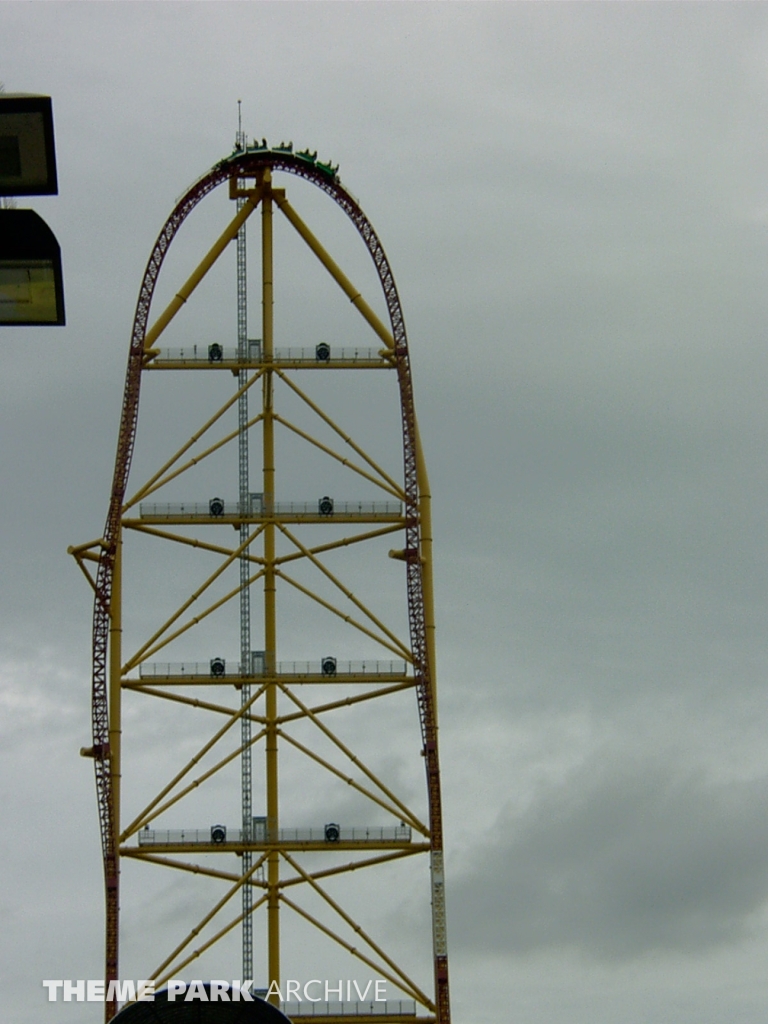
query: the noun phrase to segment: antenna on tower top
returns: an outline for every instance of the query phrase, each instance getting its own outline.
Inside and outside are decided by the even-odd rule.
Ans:
[[[237,102],[238,108],[238,123],[236,137],[236,146],[239,148],[244,150],[246,147],[246,139],[242,129],[241,102],[239,98]]]

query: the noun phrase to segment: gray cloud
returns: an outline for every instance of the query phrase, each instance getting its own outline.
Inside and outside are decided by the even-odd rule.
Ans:
[[[707,948],[745,939],[753,933],[756,916],[768,897],[768,864],[765,857],[768,780],[715,782],[670,760],[627,758],[616,752],[591,758],[559,784],[546,790],[521,814],[506,813],[478,842],[479,852],[454,880],[451,896],[454,944],[490,952],[527,953],[553,947],[569,947],[602,959],[625,959],[663,950],[692,954]]]

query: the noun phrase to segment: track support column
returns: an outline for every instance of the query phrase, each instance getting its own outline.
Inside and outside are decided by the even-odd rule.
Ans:
[[[267,675],[273,677],[267,688],[265,696],[266,738],[266,821],[268,841],[274,843],[278,841],[279,823],[277,724],[277,686],[273,676],[276,671],[276,603],[274,507],[275,471],[273,388],[273,240],[271,170],[265,167],[262,178],[262,339],[265,370],[263,376],[263,500],[267,521],[264,531],[264,624],[265,668]],[[269,853],[267,861],[267,881],[268,981],[270,986],[280,984],[279,860],[279,854],[276,849]],[[269,998],[274,1003],[280,1002],[276,994]]]

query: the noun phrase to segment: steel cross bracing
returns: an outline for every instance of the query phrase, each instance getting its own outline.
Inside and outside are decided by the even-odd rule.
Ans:
[[[233,881],[231,895],[239,889],[243,898],[243,941],[244,974],[248,961],[248,920],[267,895],[251,900],[244,893],[263,887],[274,894],[274,915],[282,905],[295,911],[357,956],[362,954],[288,898],[286,886],[304,882],[318,892],[390,967],[378,967],[429,1010],[427,1019],[447,1024],[449,1015],[442,852],[442,834],[434,679],[430,498],[414,410],[406,334],[395,283],[384,251],[368,219],[329,167],[316,166],[313,156],[263,148],[237,152],[202,177],[178,203],[155,244],[142,284],[132,336],[111,500],[103,538],[71,550],[95,590],[93,664],[93,746],[88,752],[95,762],[106,886],[106,980],[118,977],[119,861],[125,855]],[[408,660],[413,669],[402,681],[352,699],[352,703],[406,688],[416,688],[427,781],[428,827],[422,826],[403,803],[350,752],[345,751],[379,788],[377,802],[413,822],[427,840],[356,862],[356,866],[382,863],[424,849],[430,853],[435,1000],[425,995],[324,891],[318,880],[328,871],[307,874],[280,838],[274,853],[251,837],[250,785],[245,782],[251,747],[264,733],[264,723],[284,742],[296,743],[280,724],[301,716],[323,728],[322,716],[334,708],[350,704],[350,699],[314,708],[304,705],[292,691],[293,677],[273,676],[251,693],[250,678],[242,682],[240,708],[236,715],[225,706],[174,694],[173,700],[228,716],[231,724],[240,722],[243,824],[238,852],[243,870],[236,875],[172,861],[147,848],[124,845],[146,821],[140,817],[120,835],[120,692],[122,686],[164,697],[170,694],[124,678],[126,671],[142,662],[151,643],[120,668],[122,529],[138,529],[168,538],[169,534],[126,517],[125,495],[136,430],[142,370],[158,358],[157,340],[230,241],[238,239],[238,350],[240,358],[247,343],[244,222],[260,201],[266,215],[274,203],[309,245],[384,343],[382,365],[395,365],[399,382],[404,460],[404,484],[393,492],[402,496],[405,548],[397,554],[405,563],[410,631]],[[276,170],[305,178],[330,196],[353,222],[373,258],[389,314],[390,327],[383,325],[299,218],[281,190],[273,190],[269,181]],[[164,257],[181,223],[208,193],[226,181],[239,211],[207,257],[148,331],[149,306]],[[240,542],[227,558],[240,564],[241,665],[251,664],[249,586],[265,572],[298,587],[278,562],[253,557],[251,542],[267,525],[254,516],[239,525]],[[238,370],[238,450],[241,509],[250,502],[247,451],[249,382],[246,367]],[[265,719],[253,711],[265,688],[294,702],[294,713]],[[271,867],[268,884],[259,880],[263,862],[278,863],[278,851],[296,876],[282,879]],[[278,366],[266,361],[255,377],[288,379]],[[327,570],[281,525],[280,530],[298,547],[296,557],[308,558]],[[158,797],[147,814],[158,815],[164,805]],[[327,770],[339,773],[335,767],[307,750]],[[393,527],[382,527],[358,538],[381,535]],[[95,580],[87,570],[88,561],[98,563]],[[262,418],[280,421],[269,405]],[[114,1001],[106,1003],[107,1020],[116,1012]],[[257,187],[237,189],[238,182],[253,180]],[[345,746],[325,729],[342,752]],[[265,851],[253,862],[254,848]],[[227,548],[207,546],[226,555]]]

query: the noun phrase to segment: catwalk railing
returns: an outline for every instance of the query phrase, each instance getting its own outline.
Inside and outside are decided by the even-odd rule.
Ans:
[[[214,848],[225,844],[262,843],[286,844],[291,843],[324,843],[331,847],[339,843],[351,842],[390,843],[410,843],[412,835],[411,827],[406,825],[345,828],[332,823],[321,827],[300,829],[280,828],[273,837],[265,826],[257,823],[248,835],[241,828],[228,828],[223,825],[215,825],[200,829],[182,829],[160,830],[145,828],[138,832],[139,847],[158,846],[208,846]]]
[[[276,676],[324,676],[330,678],[341,676],[404,677],[406,672],[406,662],[397,660],[338,661],[328,657],[313,661],[279,661],[276,666]],[[237,660],[229,662],[221,657],[202,662],[158,662],[141,664],[139,670],[141,679],[175,678],[180,677],[210,677],[212,681],[250,676],[262,676],[267,674],[263,661],[254,658],[252,665],[245,670]]]
[[[259,495],[246,504],[238,501],[227,501],[215,498],[205,502],[159,503],[140,503],[139,510],[141,519],[166,519],[180,516],[205,520],[227,519],[233,517],[262,517],[269,513]],[[297,502],[274,502],[270,513],[276,517],[287,516],[318,516],[330,520],[341,517],[370,516],[402,517],[402,503],[393,501],[375,502],[351,501],[335,501],[324,497],[313,501]]]
[[[416,1003],[411,1000],[368,1000],[353,1002],[326,1002],[300,1001],[280,1002],[280,1009],[289,1019],[309,1017],[362,1016],[416,1016]]]
[[[251,342],[247,354],[240,355],[236,346],[227,346],[216,343],[205,345],[190,345],[185,347],[160,349],[149,365],[158,368],[165,363],[198,365],[202,364],[216,368],[223,364],[228,367],[233,364],[257,367],[264,364],[261,346]],[[342,362],[375,365],[392,365],[383,358],[380,349],[369,347],[336,346],[321,343],[314,346],[303,347],[299,346],[278,347],[274,350],[272,363],[305,363],[319,366],[336,364]]]

